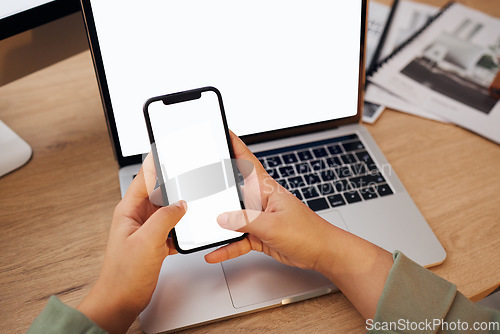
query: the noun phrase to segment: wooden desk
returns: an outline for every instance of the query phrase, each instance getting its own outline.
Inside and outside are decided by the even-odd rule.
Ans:
[[[55,294],[70,306],[76,306],[97,279],[103,257],[113,210],[120,198],[116,164],[113,157],[89,52],[85,52],[60,63],[0,88],[0,118],[30,143],[34,152],[33,160],[24,167],[0,179],[0,321],[4,332],[24,332],[43,308],[49,296]],[[500,172],[500,147],[463,129],[387,110],[375,125],[367,126],[448,253],[447,261],[431,270],[457,285],[460,291],[473,300],[479,299],[500,285]],[[340,292],[307,301],[232,319],[189,330],[194,333],[251,330],[271,332],[328,332],[357,333],[364,332],[364,320]],[[463,2],[500,17],[498,0],[471,0]],[[137,320],[129,331],[133,333],[141,332]],[[435,1],[439,6],[446,1]]]

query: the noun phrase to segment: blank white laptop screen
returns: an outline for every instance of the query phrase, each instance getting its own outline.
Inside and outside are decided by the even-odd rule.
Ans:
[[[351,116],[357,113],[358,97],[362,0],[340,3],[329,0],[254,0],[250,1],[232,0],[146,0],[138,1],[92,0],[91,4],[123,156],[130,156],[151,151],[142,111],[144,101],[155,96],[212,85],[219,89],[223,98],[229,127],[240,136]]]

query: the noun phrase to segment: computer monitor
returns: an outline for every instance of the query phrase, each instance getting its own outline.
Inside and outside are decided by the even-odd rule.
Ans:
[[[49,29],[44,28],[37,34],[29,33],[29,38],[23,33],[50,22],[81,10],[79,0],[0,0],[0,64],[0,86],[10,82],[83,50],[82,44],[87,47],[83,26],[81,19],[76,25],[66,21]],[[27,163],[32,155],[32,149],[24,140],[0,120],[0,152],[2,152],[2,158],[0,162],[0,177],[18,168]],[[82,33],[76,33],[79,26]]]
[[[80,10],[80,5],[79,0],[2,0],[0,3],[0,40],[13,36],[27,30],[31,29]]]

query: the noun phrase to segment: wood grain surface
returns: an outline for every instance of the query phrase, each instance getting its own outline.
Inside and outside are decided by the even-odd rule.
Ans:
[[[88,292],[98,276],[105,248],[113,210],[120,199],[118,172],[108,135],[90,55],[87,51],[0,88],[0,118],[27,141],[33,148],[33,158],[26,166],[0,179],[0,333],[24,332],[44,307],[50,295],[56,295],[69,306],[76,306]],[[458,127],[387,110],[375,124],[366,126],[377,142],[447,252],[449,256],[442,265],[432,268],[433,272],[454,283],[469,299],[478,300],[500,285],[500,172],[500,146]],[[187,330],[192,333],[248,331],[273,333],[292,332],[325,332],[358,333],[365,331],[364,320],[340,292],[275,309],[259,312]],[[500,18],[500,0],[465,0],[461,2]],[[137,320],[128,332],[139,333],[140,328]],[[443,5],[446,1],[434,0],[421,2]]]

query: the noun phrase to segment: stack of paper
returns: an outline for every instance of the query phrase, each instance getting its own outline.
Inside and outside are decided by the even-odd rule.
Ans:
[[[385,105],[398,110],[440,121],[454,123],[477,133],[495,142],[500,143],[500,104],[492,86],[499,74],[500,64],[500,20],[457,3],[452,3],[436,13],[435,8],[407,1],[400,1],[384,45],[381,58],[387,57],[381,62],[378,70],[370,78],[365,97],[368,102]],[[409,32],[419,27],[422,29],[413,35]]]
[[[378,62],[389,56],[396,49],[409,39],[415,33],[426,25],[432,17],[438,13],[440,8],[424,4],[408,1],[401,1],[397,2],[394,16],[391,22],[387,23],[390,7],[371,1],[369,9],[369,16],[367,40],[367,55],[366,64],[372,63],[372,52],[380,41],[380,37],[383,29],[377,29],[378,35],[370,31],[371,26],[378,26],[389,24],[386,39],[382,41],[381,50],[378,60]],[[382,87],[373,84],[369,84],[366,89],[365,96],[365,109],[363,115],[363,121],[369,123],[373,123],[381,114],[385,107],[387,107],[408,113],[423,117],[446,122],[444,118],[432,114],[412,104],[387,90]],[[376,109],[376,112],[369,112]]]

